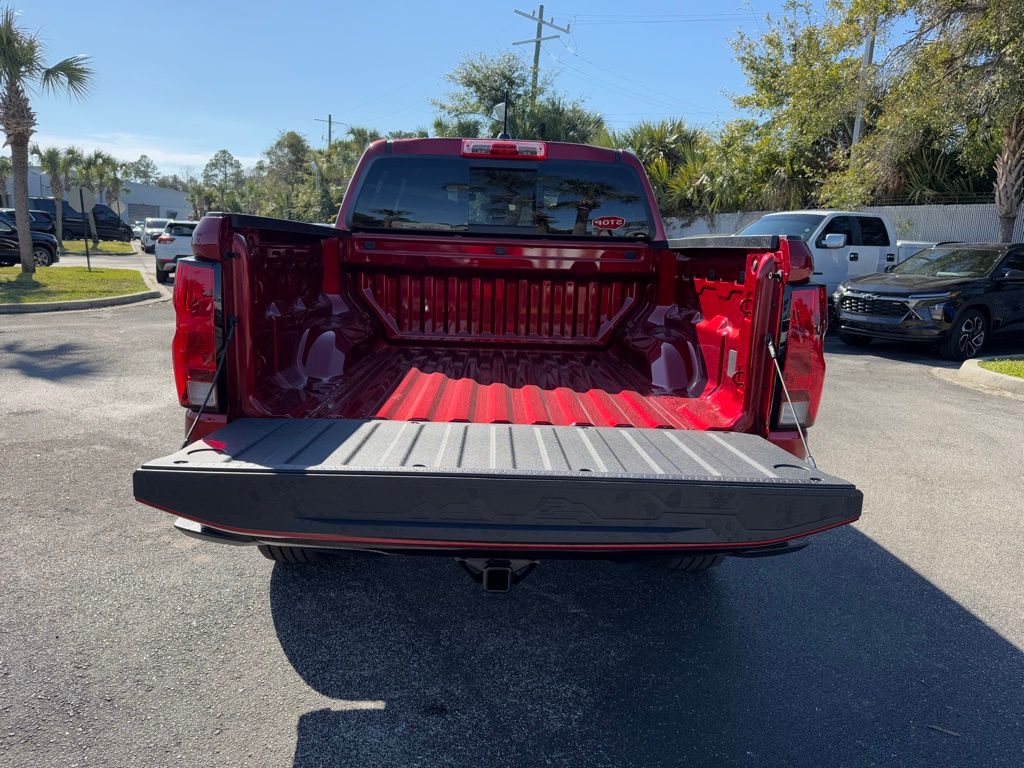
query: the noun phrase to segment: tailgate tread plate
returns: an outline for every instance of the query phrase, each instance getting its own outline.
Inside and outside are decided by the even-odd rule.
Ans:
[[[766,543],[854,520],[860,515],[862,494],[848,482],[821,472],[758,436],[738,433],[645,429],[319,419],[241,419],[171,455],[145,464],[135,474],[136,499],[214,527],[278,538],[369,538],[610,546],[617,544],[709,545]]]

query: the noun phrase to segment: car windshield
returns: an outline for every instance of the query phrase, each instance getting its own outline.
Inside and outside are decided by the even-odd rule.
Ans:
[[[165,230],[167,234],[177,237],[191,237],[197,224],[172,223],[167,226]]]
[[[147,219],[145,224],[146,228],[155,229],[161,229],[165,227],[170,221],[166,219]]]
[[[735,234],[743,236],[758,235],[783,235],[791,237],[798,237],[806,241],[826,217],[820,214],[785,214],[783,215],[767,215],[748,225]]]
[[[893,269],[893,273],[934,277],[981,277],[990,273],[1003,254],[1002,250],[994,248],[970,248],[962,247],[924,250],[912,256]]]
[[[442,232],[621,238],[649,237],[654,228],[641,180],[635,170],[624,164],[553,160],[538,162],[479,160],[458,157],[406,156],[380,158],[372,164],[359,191],[351,221],[353,228]]]

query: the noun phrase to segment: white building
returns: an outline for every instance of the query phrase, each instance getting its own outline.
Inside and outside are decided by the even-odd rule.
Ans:
[[[149,217],[189,219],[192,213],[192,209],[184,192],[166,188],[126,181],[123,186],[128,190],[122,193],[120,200],[126,207],[121,216],[123,220],[129,223]],[[52,197],[52,192],[48,175],[42,172],[36,167],[29,167],[29,197]],[[106,202],[102,194],[97,194],[97,202]],[[11,183],[8,182],[8,192],[11,193]]]

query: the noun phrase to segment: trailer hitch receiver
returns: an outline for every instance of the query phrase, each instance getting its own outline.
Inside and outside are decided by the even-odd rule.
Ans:
[[[528,575],[537,566],[537,561],[527,560],[487,559],[458,558],[457,562],[468,574],[488,592],[508,592]]]

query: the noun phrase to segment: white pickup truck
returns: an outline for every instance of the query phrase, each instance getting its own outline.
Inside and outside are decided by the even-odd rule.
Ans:
[[[815,282],[825,283],[830,298],[840,283],[849,278],[867,274],[883,272],[886,268],[901,262],[918,251],[933,246],[933,242],[897,241],[893,226],[887,218],[874,213],[821,209],[789,211],[767,214],[740,230],[736,235],[784,235],[800,237],[808,244],[813,253]]]

